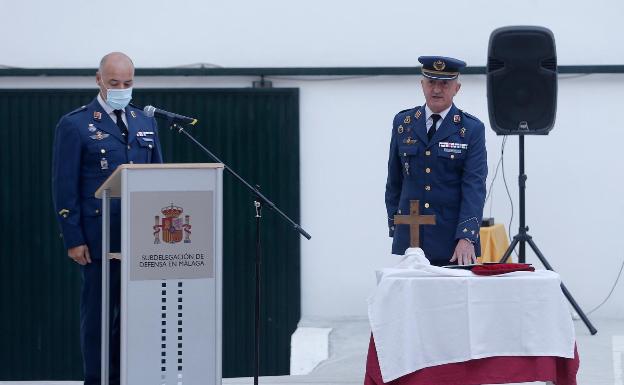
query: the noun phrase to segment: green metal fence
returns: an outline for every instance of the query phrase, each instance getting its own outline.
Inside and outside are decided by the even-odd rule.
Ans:
[[[0,380],[81,380],[82,368],[78,337],[79,327],[78,311],[80,284],[79,269],[65,255],[54,216],[51,200],[51,150],[55,125],[62,115],[92,100],[95,90],[0,90],[0,259]],[[297,89],[135,89],[134,102],[139,105],[150,104],[199,119],[199,124],[191,130],[195,137],[245,178],[261,187],[262,191],[297,222],[299,217],[299,106]],[[226,172],[224,176],[224,244],[223,377],[251,376],[253,371],[254,241],[255,237],[253,197]],[[263,255],[261,375],[288,374],[291,336],[300,317],[300,237],[274,213],[264,210],[262,235]],[[165,162],[212,162],[186,138],[159,124]]]

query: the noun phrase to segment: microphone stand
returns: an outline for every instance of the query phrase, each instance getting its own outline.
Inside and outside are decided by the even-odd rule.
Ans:
[[[204,152],[217,162],[223,164],[224,168],[232,175],[254,195],[254,199],[253,204],[255,209],[256,235],[255,268],[255,333],[254,356],[254,385],[258,385],[260,361],[260,291],[261,273],[260,269],[261,265],[261,244],[260,240],[261,228],[261,220],[262,216],[261,211],[263,205],[265,205],[279,214],[284,220],[292,225],[294,230],[309,240],[312,237],[299,225],[278,208],[275,204],[259,191],[258,186],[254,187],[232,169],[185,130],[183,126],[176,124],[172,119],[168,119],[169,128],[176,131],[180,134],[184,134]]]

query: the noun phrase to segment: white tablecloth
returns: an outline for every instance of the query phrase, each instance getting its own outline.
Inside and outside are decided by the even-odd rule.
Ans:
[[[369,299],[368,311],[383,380],[387,382],[426,367],[493,356],[554,356],[573,358],[575,341],[572,319],[560,287],[560,278],[557,273],[549,271],[517,272],[496,276],[478,276],[466,270],[454,270],[414,264],[411,268],[385,269],[378,273],[379,284],[375,292]]]

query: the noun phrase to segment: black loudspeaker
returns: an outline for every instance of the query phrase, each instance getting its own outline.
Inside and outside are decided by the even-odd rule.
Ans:
[[[488,48],[487,81],[487,93],[489,117],[492,129],[499,135],[546,135],[553,127],[555,120],[557,96],[557,65],[554,35],[549,29],[543,27],[525,26],[511,26],[496,29],[491,34]]]

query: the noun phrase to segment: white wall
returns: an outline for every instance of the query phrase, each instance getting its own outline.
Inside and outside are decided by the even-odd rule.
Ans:
[[[620,49],[624,2],[617,0],[514,0],[453,0],[437,3],[403,0],[378,1],[290,0],[89,0],[0,0],[0,65],[23,67],[93,67],[95,59],[112,50],[123,50],[131,55],[139,67],[157,67],[207,63],[230,67],[295,66],[406,66],[417,64],[417,57],[424,53],[444,53],[463,58],[471,65],[485,65],[488,39],[492,29],[507,25],[542,25],[554,30],[560,64],[619,64],[624,62],[624,50]]]
[[[308,3],[277,1],[262,2],[136,1],[117,9],[78,1],[0,2],[0,64],[30,67],[95,67],[101,55],[117,48],[130,54],[139,67],[162,67],[203,62],[229,66],[413,66],[420,54],[439,53],[465,58],[471,65],[485,65],[488,35],[494,27],[511,24],[541,24],[554,29],[560,64],[624,64],[619,28],[624,3],[617,1],[572,2],[564,0],[515,2],[499,1],[447,2],[448,14],[435,16],[414,2],[373,3],[316,1]],[[303,226],[314,236],[311,241],[302,240],[302,311],[305,318],[366,316],[366,299],[374,287],[374,269],[396,262],[390,257],[383,200],[388,142],[394,113],[424,102],[416,77],[381,77],[272,79],[275,86],[301,88],[301,209]],[[559,100],[556,126],[548,137],[526,137],[527,176],[527,221],[535,240],[585,311],[598,304],[607,294],[624,259],[619,236],[624,224],[623,179],[624,159],[619,143],[623,124],[621,111],[623,75],[562,76],[559,83]],[[138,87],[249,87],[252,78],[188,78],[137,78]],[[463,76],[463,87],[456,100],[457,105],[488,123],[484,75]],[[0,87],[94,87],[93,78],[0,78]],[[517,212],[517,137],[510,137],[507,143],[505,162],[507,180]],[[493,214],[500,223],[510,219],[509,203],[499,174],[493,196]],[[624,283],[620,282],[609,302],[595,314],[624,318]],[[491,179],[500,150],[501,138],[487,130],[488,158]],[[529,262],[539,264],[529,252]],[[512,234],[518,231],[514,220]]]

